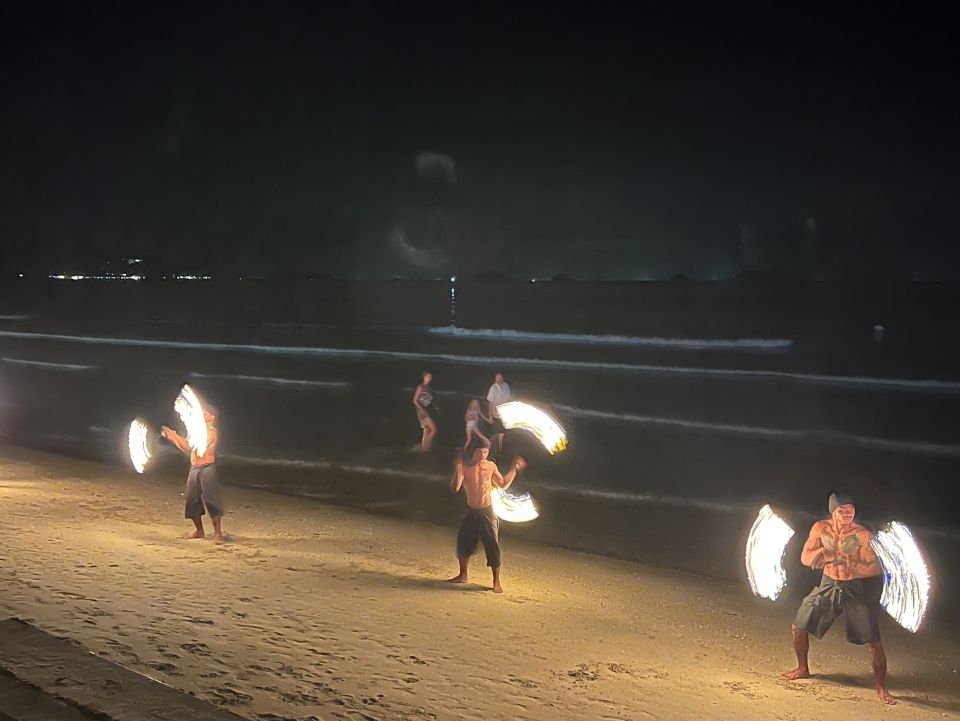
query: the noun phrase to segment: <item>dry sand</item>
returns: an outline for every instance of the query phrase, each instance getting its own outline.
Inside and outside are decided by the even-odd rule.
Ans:
[[[17,616],[126,666],[250,718],[409,718],[474,719],[729,718],[928,719],[960,716],[960,646],[929,633],[913,637],[886,620],[883,627],[891,665],[890,688],[901,704],[884,709],[873,692],[866,650],[845,644],[839,628],[811,649],[815,679],[790,683],[777,676],[794,665],[788,630],[793,605],[760,603],[740,586],[512,539],[505,528],[504,595],[490,593],[488,570],[476,559],[471,569],[476,586],[454,587],[440,580],[455,573],[452,529],[349,511],[307,500],[236,488],[228,489],[232,510],[224,522],[232,541],[224,546],[178,538],[191,526],[181,518],[181,479],[135,475],[117,468],[9,447],[0,450],[0,617]]]

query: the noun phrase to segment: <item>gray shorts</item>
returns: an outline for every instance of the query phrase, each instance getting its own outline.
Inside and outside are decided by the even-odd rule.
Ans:
[[[191,467],[187,480],[185,492],[185,517],[190,519],[202,517],[204,513],[204,505],[212,517],[219,517],[223,515],[225,510],[214,464]]]
[[[841,615],[845,617],[847,641],[855,644],[876,643],[880,641],[879,620],[880,605],[879,600],[882,589],[881,577],[840,581],[830,578],[824,574],[819,585],[812,590],[802,601],[794,622],[796,626],[820,639]]]
[[[460,526],[457,538],[457,559],[464,559],[469,557],[476,551],[479,541],[483,544],[487,560],[487,565],[494,569],[501,566],[501,551],[499,539],[499,519],[495,514],[491,505],[483,509],[468,508],[468,512]]]

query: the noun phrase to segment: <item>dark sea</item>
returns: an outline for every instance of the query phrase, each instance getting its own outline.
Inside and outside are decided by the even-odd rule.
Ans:
[[[447,490],[451,461],[463,443],[463,414],[470,397],[484,398],[495,371],[504,372],[515,396],[548,410],[568,431],[569,450],[551,457],[524,431],[510,431],[499,462],[521,453],[530,463],[515,488],[532,493],[542,512],[538,520],[505,528],[508,558],[511,535],[737,581],[743,580],[743,543],[760,506],[770,504],[798,531],[787,551],[790,594],[804,593],[816,579],[796,561],[811,521],[824,516],[829,491],[842,488],[856,496],[860,518],[875,529],[896,518],[915,530],[936,573],[935,619],[955,622],[960,580],[960,527],[956,502],[960,465],[960,291],[941,285],[820,284],[484,282],[186,281],[120,282],[18,281],[0,289],[0,432],[8,441],[114,464],[126,464],[124,434],[133,417],[177,426],[172,402],[185,381],[220,408],[221,477],[228,483],[311,497],[375,512],[452,525],[459,521],[462,502]],[[423,369],[433,372],[441,432],[434,452],[422,455],[411,396]],[[184,460],[166,446],[148,474],[185,472]]]

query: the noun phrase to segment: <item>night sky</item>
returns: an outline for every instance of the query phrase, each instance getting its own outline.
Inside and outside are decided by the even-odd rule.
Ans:
[[[730,278],[741,271],[777,268],[804,277],[956,278],[960,257],[958,50],[950,23],[935,12],[864,9],[846,14],[812,4],[754,9],[689,5],[618,10],[615,5],[351,3],[263,3],[180,5],[25,4],[0,16],[0,158],[0,271],[83,270],[107,257],[142,256],[153,268],[233,274],[323,273],[345,277],[427,277],[493,270],[520,277],[567,273],[578,278]]]

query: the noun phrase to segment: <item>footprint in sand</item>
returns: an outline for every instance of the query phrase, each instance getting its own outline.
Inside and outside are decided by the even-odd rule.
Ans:
[[[180,645],[181,648],[188,652],[196,655],[209,656],[212,652],[206,644],[202,643],[188,643]]]

